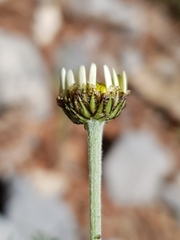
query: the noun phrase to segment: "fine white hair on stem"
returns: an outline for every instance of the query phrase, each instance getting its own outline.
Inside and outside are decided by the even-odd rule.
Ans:
[[[104,70],[104,76],[107,90],[112,84],[112,81],[110,72],[107,66],[105,65],[103,66]]]

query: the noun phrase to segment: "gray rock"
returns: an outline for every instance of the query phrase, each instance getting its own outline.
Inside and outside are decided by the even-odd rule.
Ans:
[[[147,21],[146,16],[141,6],[132,2],[130,3],[120,0],[119,1],[113,0],[98,0],[100,1],[92,0],[88,0],[85,2],[82,0],[67,0],[66,2],[68,5],[69,10],[71,10],[75,15],[80,16],[85,18],[88,17],[102,21],[117,25],[117,26],[121,26],[121,25],[125,26],[129,29],[135,31],[145,31],[146,27],[146,23]]]
[[[55,58],[55,67],[59,72],[59,68],[65,67],[67,69],[73,69],[75,72],[79,70],[79,68],[82,64],[86,66],[90,66],[90,64],[94,61],[94,57],[95,55],[99,60],[99,56],[96,56],[100,44],[102,39],[102,35],[96,31],[94,31],[91,29],[87,29],[87,30],[74,39],[75,38],[71,39],[65,41],[60,47],[60,48],[56,50],[54,58]],[[97,64],[97,60],[96,58],[96,62]]]
[[[145,132],[140,132],[131,132],[127,133],[119,138],[105,158],[104,161],[104,173],[105,185],[110,198],[117,204],[134,205],[150,204],[158,198],[158,192],[165,176],[171,169],[171,155],[169,151],[158,142],[156,138],[149,133]]]
[[[180,186],[178,184],[172,183],[170,184],[166,184],[163,188],[160,194],[161,194],[161,198],[167,203],[172,210],[173,214],[174,212],[174,217],[178,219],[179,222],[180,220]]]
[[[119,57],[120,58],[119,61],[122,61],[122,67],[123,69],[127,69],[128,74],[130,74],[136,76],[137,72],[141,67],[143,64],[144,58],[143,60],[143,55],[139,49],[131,48],[130,47],[122,51],[122,52]]]
[[[88,76],[90,64],[94,62],[97,66],[97,81],[103,78],[103,66],[105,63],[109,67],[115,67],[113,68],[119,67],[119,63],[117,66],[117,62],[113,53],[108,47],[102,49],[101,47],[103,43],[104,36],[101,32],[91,28],[87,28],[87,29],[74,38],[70,38],[65,40],[57,49],[54,53],[54,67],[59,78],[59,69],[65,66],[66,70],[71,69],[74,71],[76,77],[78,73],[80,65],[85,65],[87,72],[87,76]]]
[[[76,220],[70,208],[61,198],[57,199],[55,198],[45,197],[41,195],[33,189],[30,183],[24,178],[16,178],[14,182],[13,193],[11,198],[7,206],[7,210],[6,212],[8,217],[13,223],[20,232],[24,240],[32,240],[32,236],[33,236],[39,233],[50,238],[54,238],[58,240],[79,240],[78,229],[78,225]]]
[[[5,108],[10,108],[19,106],[24,107],[26,113],[26,117],[30,120],[43,120],[49,117],[52,111],[52,103],[51,90],[48,77],[47,71],[40,53],[37,48],[33,45],[31,41],[23,37],[0,30],[0,109]]]
[[[5,218],[5,217],[0,215],[0,238],[3,240],[23,240],[23,239],[20,235],[16,228],[9,219]]]
[[[59,6],[53,2],[49,1],[49,3],[42,1],[35,9],[34,15],[33,34],[35,40],[39,45],[43,46],[47,46],[51,43],[52,43],[55,37],[60,30],[62,26],[62,15],[61,10]]]

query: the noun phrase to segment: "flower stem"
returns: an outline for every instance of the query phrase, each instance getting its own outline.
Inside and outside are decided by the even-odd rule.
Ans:
[[[89,167],[90,189],[90,240],[94,240],[101,239],[101,183],[102,165],[101,161],[102,157],[102,139],[104,122],[101,122],[97,120],[89,120],[85,126],[86,129],[88,133],[88,145]]]

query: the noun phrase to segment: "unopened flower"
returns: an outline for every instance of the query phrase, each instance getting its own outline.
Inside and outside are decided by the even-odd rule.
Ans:
[[[81,66],[79,70],[79,75],[77,79],[75,79],[72,69],[67,72],[63,67],[61,71],[60,82],[60,88],[59,95],[57,98],[57,103],[63,110],[66,114],[74,123],[79,124],[86,124],[88,120],[92,120],[92,119],[106,122],[119,116],[121,112],[125,106],[126,102],[126,98],[130,91],[127,88],[127,81],[125,72],[122,73],[122,75],[117,74],[113,68],[112,71],[112,77],[108,68],[105,64],[104,67],[104,74],[105,84],[101,83],[97,83],[96,75],[97,71],[95,63],[90,66],[89,78],[87,79],[85,66]]]

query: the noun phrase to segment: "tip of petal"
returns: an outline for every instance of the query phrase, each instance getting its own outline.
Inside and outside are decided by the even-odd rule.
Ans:
[[[63,68],[61,69],[60,78],[60,93],[63,93],[64,89],[65,91],[65,86],[66,72],[65,68]]]
[[[122,75],[118,75],[119,77],[119,83],[121,91],[125,93],[128,91],[127,86],[127,78],[125,73],[123,70]]]
[[[67,88],[70,88],[75,82],[74,75],[72,70],[69,70],[67,73]]]
[[[127,79],[126,74],[123,70],[122,74],[123,86],[123,92],[126,93],[128,89],[127,88]]]
[[[112,81],[110,72],[107,66],[105,65],[103,66],[104,70],[104,76],[107,90],[112,84]]]
[[[96,81],[97,69],[96,64],[92,63],[90,67],[89,76],[89,84],[97,86],[96,85]]]
[[[80,87],[81,87],[86,84],[86,70],[84,66],[82,65],[79,70],[79,83]]]
[[[117,75],[115,70],[113,67],[112,71],[113,77],[113,83],[115,87],[120,85],[119,84],[119,83]]]

